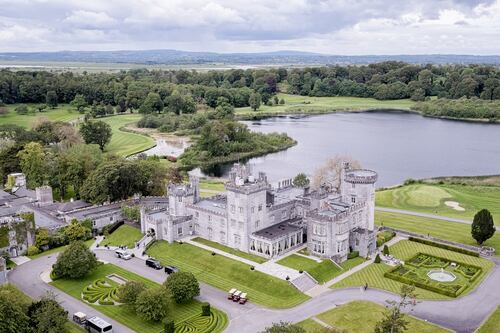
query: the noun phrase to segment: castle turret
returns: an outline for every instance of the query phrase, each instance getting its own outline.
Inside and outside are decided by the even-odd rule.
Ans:
[[[184,216],[189,215],[186,206],[194,203],[195,191],[191,184],[171,184],[166,188],[168,189],[169,207],[169,211],[170,215],[177,216]]]
[[[49,205],[53,203],[53,195],[52,188],[49,186],[40,186],[42,187],[37,187],[35,190],[36,195],[36,199],[39,206],[44,206]]]

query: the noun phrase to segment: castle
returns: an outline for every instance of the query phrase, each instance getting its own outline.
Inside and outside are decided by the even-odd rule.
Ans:
[[[168,185],[168,202],[141,206],[141,230],[157,239],[173,242],[187,236],[198,236],[246,252],[269,258],[277,257],[306,243],[310,254],[320,257],[330,258],[339,263],[345,261],[350,251],[358,251],[360,256],[369,256],[375,251],[376,245],[374,219],[374,198],[377,173],[371,170],[351,169],[346,163],[340,176],[340,193],[328,191],[323,188],[313,191],[293,186],[292,180],[285,180],[278,183],[277,187],[272,187],[263,172],[254,177],[246,166],[236,163],[231,170],[228,180],[225,184],[226,194],[205,198],[200,197],[199,182],[196,177],[191,176],[188,184]]]

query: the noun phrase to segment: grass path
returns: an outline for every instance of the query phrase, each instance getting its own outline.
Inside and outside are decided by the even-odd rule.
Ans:
[[[11,104],[7,106],[10,112],[6,115],[0,116],[0,125],[7,124],[13,124],[21,126],[27,128],[31,128],[33,124],[37,118],[47,118],[52,121],[62,121],[67,122],[84,116],[74,109],[74,108],[67,104],[60,104],[57,108],[53,109],[48,109],[44,112],[31,112],[25,115],[21,115],[13,110],[20,104]],[[26,104],[30,109],[34,107],[39,104]]]
[[[460,296],[464,296],[473,290],[484,278],[494,265],[491,261],[484,259],[465,255],[455,252],[418,243],[405,240],[403,240],[390,247],[390,253],[403,261],[412,258],[416,253],[420,252],[469,264],[482,267],[483,271],[482,275],[471,284]],[[384,273],[394,268],[382,263],[378,264],[372,263],[365,268],[355,273],[334,285],[330,288],[362,287],[367,282],[370,288],[376,288],[386,290],[395,293],[399,293],[402,283],[384,277]],[[434,300],[451,299],[449,297],[430,291],[424,289],[416,288],[417,298],[424,299]]]
[[[448,185],[415,184],[376,192],[376,206],[408,210],[456,218],[471,219],[480,210],[484,208],[488,209],[492,214],[497,225],[500,225],[500,186]],[[445,205],[445,201],[457,201],[465,210],[459,211]]]

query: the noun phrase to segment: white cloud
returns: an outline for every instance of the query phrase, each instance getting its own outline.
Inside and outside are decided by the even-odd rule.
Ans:
[[[63,20],[63,22],[80,28],[84,27],[91,28],[105,28],[113,26],[117,23],[117,20],[111,17],[105,12],[96,12],[84,10],[75,10],[68,16]]]

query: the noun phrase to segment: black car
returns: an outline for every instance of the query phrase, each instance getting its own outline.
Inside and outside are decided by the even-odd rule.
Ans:
[[[159,270],[163,267],[162,266],[158,260],[152,258],[148,258],[146,261],[146,266],[148,266],[155,269]]]
[[[179,269],[177,267],[173,266],[166,266],[164,267],[165,273],[166,273],[170,275],[170,274],[174,273],[179,272]]]

